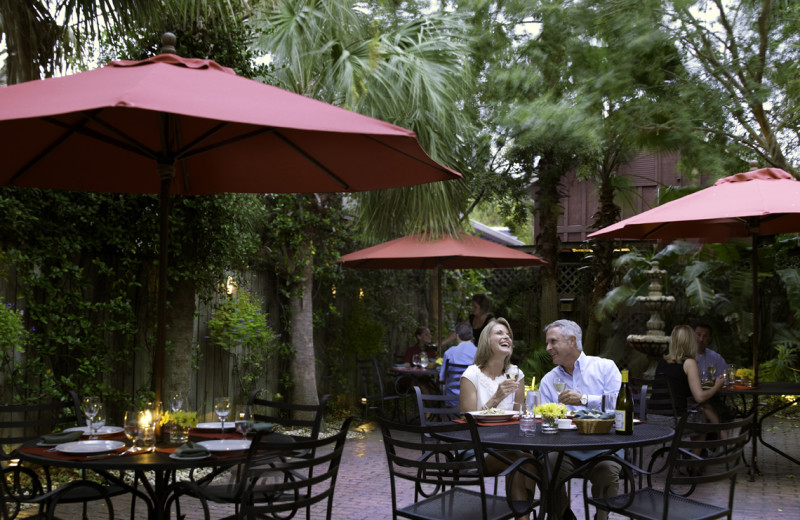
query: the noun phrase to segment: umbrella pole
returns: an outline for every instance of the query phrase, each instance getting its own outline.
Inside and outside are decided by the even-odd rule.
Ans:
[[[441,259],[437,259],[437,288],[438,310],[438,315],[437,334],[438,338],[437,343],[437,347],[438,357],[441,357],[443,348],[442,341],[443,337],[442,332],[443,319],[442,314],[443,310],[442,293],[442,280],[443,272]]]
[[[158,170],[161,184],[160,191],[160,232],[157,299],[157,319],[156,342],[153,363],[153,384],[156,401],[162,401],[165,358],[166,334],[166,313],[167,291],[168,265],[169,221],[170,206],[169,201],[169,193],[174,173],[174,164],[158,164]]]
[[[757,387],[759,379],[759,370],[758,355],[760,346],[761,332],[760,310],[758,304],[758,258],[757,254],[758,236],[758,224],[751,223],[752,252],[751,263],[752,288],[753,292],[751,305],[753,317],[753,344],[752,348],[753,364],[753,385]]]

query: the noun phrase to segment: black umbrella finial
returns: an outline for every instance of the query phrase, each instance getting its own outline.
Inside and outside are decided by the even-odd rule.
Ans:
[[[177,54],[176,47],[175,48],[177,41],[176,37],[173,33],[167,32],[162,35],[161,40],[162,44],[161,51],[162,54],[168,53]]]

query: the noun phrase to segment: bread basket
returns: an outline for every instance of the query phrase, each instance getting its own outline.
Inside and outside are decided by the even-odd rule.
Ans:
[[[577,427],[578,431],[583,434],[606,434],[610,432],[615,422],[615,419],[582,419],[574,418],[573,422]]]

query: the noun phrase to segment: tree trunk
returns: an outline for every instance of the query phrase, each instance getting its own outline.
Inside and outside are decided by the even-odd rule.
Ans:
[[[294,352],[294,357],[291,363],[291,369],[293,380],[293,385],[291,391],[292,398],[291,402],[299,404],[319,404],[316,380],[316,361],[313,340],[313,307],[312,303],[313,263],[310,242],[305,247],[306,256],[309,260],[307,265],[303,268],[302,279],[301,296],[292,298],[291,303],[291,324],[290,328],[291,342]],[[299,418],[309,419],[313,417],[313,413],[305,413],[306,417],[299,416]]]
[[[171,306],[168,313],[167,332],[167,344],[165,368],[165,393],[162,397],[166,404],[170,394],[179,391],[188,397],[191,385],[193,334],[195,319],[195,284],[189,280],[174,284],[169,299]],[[197,407],[197,402],[192,404]]]
[[[549,263],[542,265],[542,277],[541,322],[544,326],[558,319],[559,302],[557,284],[559,273],[559,260],[560,242],[557,231],[558,217],[561,213],[559,185],[561,180],[561,169],[557,163],[548,164],[544,156],[540,162],[540,174],[537,183],[537,197],[536,202],[541,222],[540,234],[537,238],[538,249],[539,255]]]

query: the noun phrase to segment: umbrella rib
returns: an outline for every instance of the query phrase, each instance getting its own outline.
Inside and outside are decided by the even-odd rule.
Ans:
[[[147,147],[139,142],[98,118],[88,113],[83,113],[88,119],[100,125],[123,138],[123,140],[115,139],[111,136],[87,129],[82,126],[78,127],[63,122],[51,117],[45,117],[44,120],[56,126],[64,128],[73,132],[82,134],[86,136],[112,145],[121,149],[126,150],[151,159],[157,159],[157,155]]]
[[[431,159],[432,165],[428,162],[424,161],[417,157],[395,147],[378,139],[371,135],[361,134],[362,136],[379,144],[391,150],[417,162],[426,166],[434,168],[444,172],[449,172],[450,170],[436,162]]]
[[[20,168],[9,180],[8,184],[12,185],[30,169],[43,159],[70,137],[73,132],[65,132],[48,146],[42,149],[42,151],[36,155],[27,163]],[[49,118],[45,118],[45,120],[49,120]]]
[[[314,165],[339,184],[344,190],[349,190],[350,186],[342,179],[336,175],[322,164],[299,147],[287,137],[276,131],[275,136],[277,137],[294,150],[300,155],[305,158]]]

